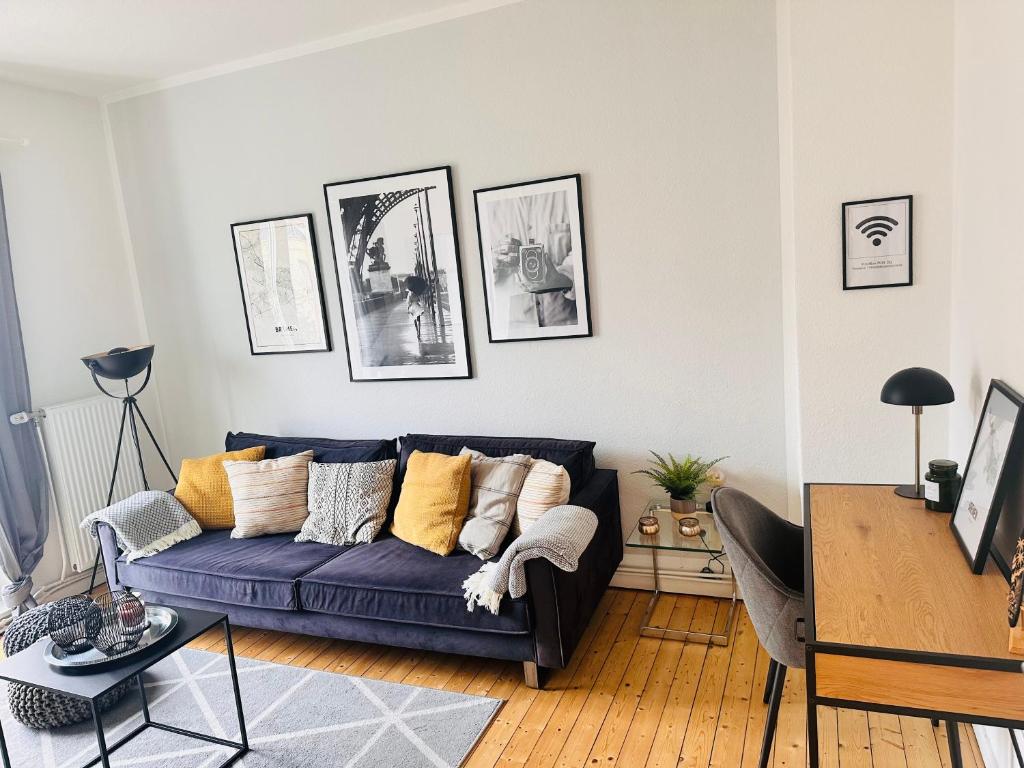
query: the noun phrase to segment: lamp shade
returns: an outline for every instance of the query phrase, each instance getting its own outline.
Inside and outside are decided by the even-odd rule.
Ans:
[[[123,347],[117,347],[106,352],[98,353],[81,358],[84,364],[97,375],[105,378],[116,379],[127,379],[145,370],[152,360],[155,345],[142,345],[129,348]]]
[[[931,406],[954,402],[954,391],[945,377],[933,370],[920,367],[911,367],[899,371],[891,376],[882,387],[880,399],[883,403],[908,406]]]

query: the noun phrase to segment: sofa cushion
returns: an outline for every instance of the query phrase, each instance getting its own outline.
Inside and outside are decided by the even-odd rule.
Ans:
[[[120,582],[133,588],[169,594],[195,597],[224,603],[283,610],[299,610],[294,581],[298,578],[343,553],[346,548],[317,543],[294,543],[292,534],[283,534],[251,539],[232,539],[228,530],[210,532],[178,544],[156,555],[129,563],[120,558],[116,564]]]
[[[401,455],[399,474],[403,478],[408,459],[414,450],[457,455],[465,446],[491,457],[525,454],[535,459],[545,460],[565,467],[569,474],[573,490],[582,489],[596,468],[593,454],[595,442],[541,438],[469,436],[409,434],[401,438]]]
[[[346,463],[380,461],[398,458],[396,439],[348,440],[339,440],[323,438],[280,437],[241,432],[237,433],[228,432],[225,441],[226,450],[234,450],[260,445],[266,446],[265,458],[276,458],[300,453],[306,450],[314,450],[314,461],[321,463]]]
[[[531,627],[525,599],[503,598],[498,616],[480,608],[468,612],[461,584],[481,567],[480,559],[465,551],[457,550],[447,557],[439,556],[390,535],[368,544],[359,545],[303,576],[298,587],[302,605],[305,610],[335,615],[510,634],[526,634]]]

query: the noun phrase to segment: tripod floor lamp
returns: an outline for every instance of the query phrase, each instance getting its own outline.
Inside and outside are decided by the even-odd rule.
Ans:
[[[147,386],[151,376],[154,345],[144,345],[133,347],[116,347],[104,353],[99,353],[80,358],[90,371],[95,384],[103,394],[122,401],[120,424],[113,462],[113,467],[105,506],[111,505],[122,452],[126,422],[129,427],[130,436],[145,489],[149,490],[140,443],[138,426],[140,422],[171,477],[177,482],[177,478],[155,437],[138,404],[137,397]],[[100,379],[122,380],[124,385],[124,395],[110,391],[101,383]],[[98,547],[92,571],[89,592],[93,590],[102,552]],[[145,376],[141,384],[133,391],[130,379],[144,372]]]

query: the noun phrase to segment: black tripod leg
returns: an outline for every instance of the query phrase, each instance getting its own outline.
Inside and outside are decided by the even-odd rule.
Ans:
[[[134,400],[131,400],[129,406],[129,421],[132,439],[136,452],[139,469],[141,474],[145,490],[149,491],[149,484],[145,473],[144,464],[139,441],[137,426],[135,419],[135,413]]]
[[[176,484],[178,479],[170,465],[145,418],[136,401],[134,404],[134,410],[138,417],[141,421],[147,432],[152,443],[156,449],[164,465]]]

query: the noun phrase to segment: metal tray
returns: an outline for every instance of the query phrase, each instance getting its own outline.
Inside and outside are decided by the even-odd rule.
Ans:
[[[147,627],[138,645],[130,650],[114,655],[108,656],[94,648],[75,654],[68,654],[51,640],[44,651],[44,657],[51,666],[60,670],[86,673],[101,670],[107,666],[121,663],[135,655],[150,649],[171,634],[178,621],[178,614],[174,609],[162,606],[146,605]]]

